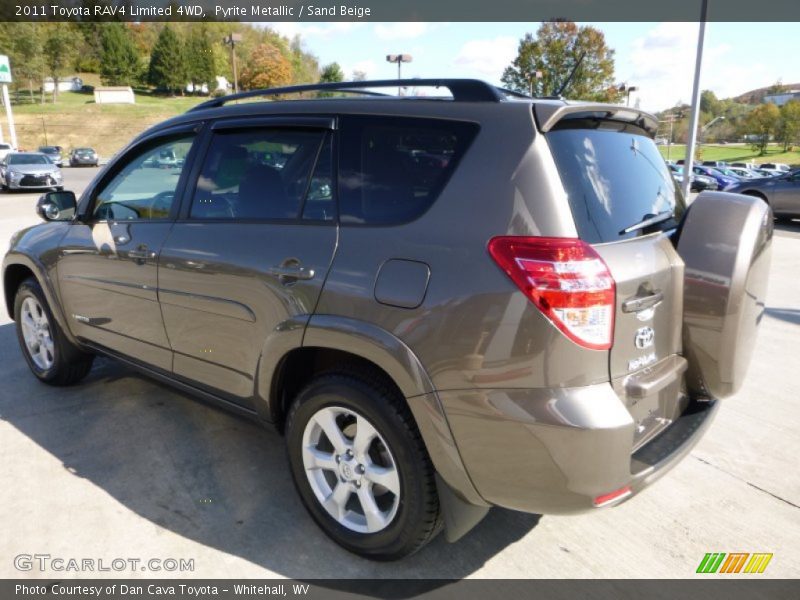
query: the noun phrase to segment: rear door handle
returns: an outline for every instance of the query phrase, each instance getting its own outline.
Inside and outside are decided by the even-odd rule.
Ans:
[[[626,313],[636,312],[653,307],[662,302],[664,297],[662,292],[658,291],[648,295],[636,296],[625,300],[622,305],[622,311]]]
[[[308,269],[300,265],[290,265],[286,266],[274,266],[269,269],[269,273],[280,278],[299,280],[309,280],[313,278],[315,273],[313,269]]]

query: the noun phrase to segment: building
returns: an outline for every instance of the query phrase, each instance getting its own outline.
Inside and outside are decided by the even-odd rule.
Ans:
[[[62,77],[58,79],[58,92],[77,92],[81,90],[83,86],[83,80],[78,77]],[[48,77],[43,80],[43,91],[49,93],[53,92],[54,86],[53,78]]]
[[[118,86],[116,87],[98,87],[94,88],[94,96],[96,104],[118,104],[122,103],[129,104],[135,104],[135,98],[132,88],[128,86]]]
[[[782,106],[792,100],[800,100],[800,90],[789,90],[784,92],[773,94],[768,94],[764,96],[764,103],[772,103],[779,107]]]

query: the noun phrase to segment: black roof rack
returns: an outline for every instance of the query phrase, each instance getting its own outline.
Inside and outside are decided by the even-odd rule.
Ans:
[[[486,82],[474,79],[396,79],[391,80],[358,81],[308,84],[247,91],[212,99],[193,107],[191,111],[220,107],[229,102],[246,98],[263,97],[311,91],[324,91],[358,93],[372,96],[383,95],[365,88],[397,87],[422,87],[447,88],[456,102],[498,102],[505,99],[505,92]]]

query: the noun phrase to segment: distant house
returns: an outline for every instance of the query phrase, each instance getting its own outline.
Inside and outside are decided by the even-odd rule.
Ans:
[[[95,104],[135,104],[135,98],[132,88],[128,86],[118,86],[116,87],[95,87],[94,92]]]
[[[773,94],[768,94],[764,96],[764,102],[774,104],[779,107],[792,100],[800,100],[800,90],[789,90],[784,92]]]
[[[227,93],[232,87],[225,76],[216,76],[215,78],[214,89],[210,91],[218,92],[221,91]],[[191,93],[209,94],[209,86],[205,83],[199,86],[189,81],[185,88],[186,92]]]
[[[83,80],[78,77],[62,77],[58,79],[58,92],[76,92],[81,90],[83,86]],[[43,92],[53,92],[54,88],[54,83],[53,78],[49,77],[44,79],[43,84]]]

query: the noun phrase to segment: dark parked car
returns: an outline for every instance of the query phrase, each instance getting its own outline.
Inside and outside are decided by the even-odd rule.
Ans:
[[[760,198],[769,204],[775,217],[780,220],[787,221],[800,216],[800,169],[785,174],[766,178],[746,180],[733,187],[730,191]]]
[[[706,176],[712,178],[717,182],[719,189],[724,191],[736,184],[741,180],[737,177],[726,175],[716,168],[699,165],[695,165],[693,168],[693,172],[697,175]]]
[[[59,167],[63,167],[63,160],[61,152],[62,150],[60,146],[41,146],[38,148],[38,152],[43,154],[54,164]]]
[[[82,148],[75,148],[70,155],[69,162],[71,167],[84,166],[99,166],[99,157],[94,148],[84,147]]]
[[[443,529],[450,542],[463,536],[494,506],[535,513],[576,513],[620,504],[656,480],[692,450],[726,397],[740,389],[763,309],[772,233],[768,206],[756,197],[705,191],[687,208],[653,140],[659,124],[654,116],[626,107],[515,97],[483,81],[418,79],[314,85],[245,92],[214,99],[145,132],[118,154],[77,200],[70,192],[45,194],[36,208],[46,222],[15,234],[3,264],[5,298],[25,359],[36,378],[53,385],[75,384],[89,372],[96,353],[114,357],[150,375],[255,419],[273,424],[284,433],[293,482],[311,516],[339,545],[368,558],[392,560],[416,551]],[[295,92],[395,88],[399,85],[431,88],[442,97],[285,99]],[[185,159],[170,169],[144,168],[166,153]],[[278,101],[225,104],[262,95]]]
[[[44,154],[31,152],[10,152],[4,158],[0,159],[0,184],[3,190],[43,189],[47,188],[59,190],[63,189],[63,180],[60,168],[56,165]]]
[[[695,174],[691,176],[690,185],[690,191],[695,192],[708,191],[716,191],[719,187],[715,179],[707,176]],[[672,164],[668,164],[668,167],[679,184],[683,183],[683,167]]]

